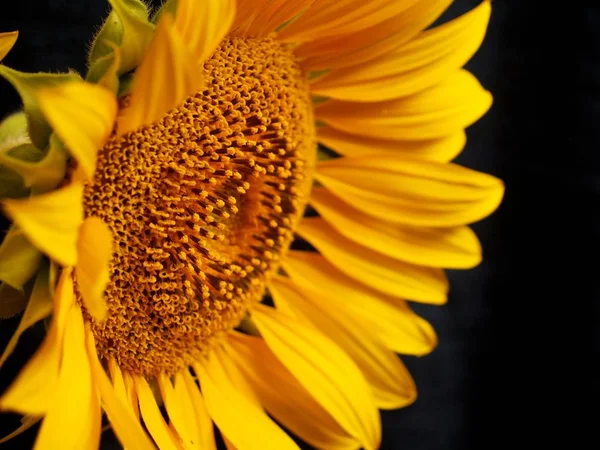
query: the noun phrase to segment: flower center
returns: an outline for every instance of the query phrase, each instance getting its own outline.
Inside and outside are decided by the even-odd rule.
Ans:
[[[279,259],[292,242],[295,226],[306,205],[315,160],[316,142],[308,85],[289,46],[267,39],[225,39],[204,66],[206,87],[157,123],[120,137],[113,137],[99,153],[96,172],[84,195],[84,214],[102,218],[112,230],[115,242],[110,281],[105,294],[109,311],[107,321],[98,325],[86,314],[92,326],[100,356],[114,359],[124,371],[152,376],[162,373],[175,373],[205,352],[219,336],[238,325],[250,305],[261,300],[270,275],[277,269]]]

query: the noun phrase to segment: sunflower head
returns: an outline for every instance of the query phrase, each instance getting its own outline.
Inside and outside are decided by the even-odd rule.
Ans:
[[[335,0],[169,0],[152,15],[141,0],[109,0],[112,10],[90,47],[87,74],[27,74],[0,65],[0,72],[21,94],[24,109],[0,122],[0,194],[4,211],[13,223],[0,248],[0,303],[10,295],[27,305],[18,330],[0,360],[1,366],[25,328],[52,314],[46,340],[0,400],[0,408],[43,419],[36,446],[51,449],[57,433],[71,427],[60,445],[73,450],[98,447],[102,410],[126,448],[214,448],[213,421],[231,447],[243,449],[294,449],[295,443],[270,417],[316,448],[378,448],[381,436],[378,410],[404,407],[416,399],[415,385],[396,353],[422,355],[434,349],[437,339],[430,325],[411,310],[406,300],[439,304],[446,301],[448,284],[442,268],[470,268],[481,260],[481,248],[468,224],[487,216],[498,206],[504,188],[497,179],[450,163],[465,145],[464,129],[485,113],[492,96],[462,67],[481,44],[490,12],[489,0],[453,22],[428,29],[449,4],[448,0]],[[0,60],[16,44],[17,32],[0,33]]]

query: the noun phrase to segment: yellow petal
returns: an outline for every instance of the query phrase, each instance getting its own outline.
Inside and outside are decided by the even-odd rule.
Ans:
[[[29,241],[24,235],[22,231],[13,226],[4,237],[0,249],[0,279],[15,289],[22,291],[24,286],[37,270],[41,259],[41,254]]]
[[[482,43],[488,24],[491,11],[490,1],[485,1],[476,8],[461,17],[434,29],[426,31],[405,45],[368,62],[337,70],[332,71],[311,85],[311,91],[316,94],[346,100],[373,102],[408,96],[434,85],[466,64]]]
[[[108,361],[108,367],[114,391],[121,404],[130,407],[129,398],[125,384],[123,374],[120,369],[114,358],[110,358]],[[92,371],[94,366],[92,363]]]
[[[162,450],[176,450],[181,447],[181,443],[179,439],[168,426],[162,416],[153,394],[146,380],[142,377],[136,377],[134,379],[140,407],[141,415],[150,434],[158,446]]]
[[[83,186],[79,183],[73,183],[61,189],[45,194],[21,200],[4,200],[4,207],[6,212],[20,228],[30,241],[51,258],[64,266],[73,266],[77,261],[77,240],[79,229],[83,219]]]
[[[199,90],[203,84],[203,61],[198,61],[196,56],[192,54],[173,25],[170,14],[166,14],[161,19],[151,43],[140,66],[136,71],[129,105],[118,119],[118,133],[123,134],[160,120],[167,112],[183,103],[186,98]],[[200,2],[203,4],[215,2]]]
[[[344,273],[362,283],[387,295],[426,303],[441,304],[445,302],[447,298],[448,285],[447,280],[442,270],[414,265],[383,255],[364,246],[356,243],[344,237],[320,218],[304,218],[299,225],[298,233],[316,247],[322,255]]]
[[[0,62],[8,54],[16,42],[18,37],[18,31],[11,32],[6,32],[0,33]]]
[[[349,0],[343,1],[327,0],[314,2],[312,7],[305,13],[281,32],[280,38],[287,41],[300,42],[330,36],[337,36],[350,33],[370,27],[384,21],[391,16],[397,14],[415,4],[418,0],[393,1],[385,0],[371,0],[367,2],[363,0]]]
[[[49,289],[49,269],[47,263],[41,268],[37,277],[30,297],[20,322],[12,337],[6,346],[0,358],[0,368],[13,351],[22,333],[37,322],[43,319],[51,314],[53,306],[52,299],[52,295]]]
[[[230,352],[237,365],[251,384],[261,403],[269,413],[279,422],[304,441],[316,448],[321,448],[333,450],[354,449],[361,447],[359,443],[340,427],[326,410],[321,407],[276,357],[261,338],[238,333],[234,333],[229,339]]]
[[[476,79],[466,71],[462,70],[449,75],[437,85],[408,97],[383,102],[363,103],[335,100],[327,101],[315,109],[316,118],[337,129],[350,133],[356,133],[359,129],[361,135],[370,137],[399,140],[419,140],[440,138],[459,132],[479,119],[491,107],[492,99],[490,93],[484,90]]]
[[[311,289],[329,300],[332,308],[340,309],[345,308],[349,313],[369,321],[369,329],[375,330],[390,349],[398,353],[416,355],[422,355],[430,352],[437,345],[437,337],[431,325],[413,312],[405,301],[381,293],[360,283],[346,275],[330,263],[321,255],[315,252],[299,251],[290,251],[282,262],[283,268],[296,284],[304,284]]]
[[[367,157],[343,158],[320,163],[317,168],[316,178],[332,193],[355,208],[367,214],[389,222],[418,226],[444,227],[468,224],[486,217],[498,207],[504,192],[503,182],[495,177],[453,164],[443,164],[421,160],[401,159],[388,154],[374,154]]]
[[[62,274],[54,298],[54,309],[53,318],[47,335],[40,347],[20,372],[16,379],[0,399],[0,409],[18,412],[25,414],[40,415],[46,414],[56,401],[56,390],[59,383],[59,367],[62,356],[63,337],[65,332],[67,318],[74,303],[73,283],[70,271],[66,270]]]
[[[238,391],[238,389],[229,377],[223,366],[221,358],[226,358],[222,350],[212,350],[208,359],[200,364],[194,364],[194,369],[199,378],[206,406],[213,420],[227,439],[237,448],[244,450],[281,450],[298,448],[294,442],[278,425],[273,422],[261,408]]]
[[[395,50],[410,40],[436,20],[447,8],[451,4],[451,0],[430,0],[425,2],[421,1],[377,24],[354,33],[340,36],[331,36],[324,38],[311,40],[302,44],[295,49],[294,53],[303,60],[300,65],[307,71],[313,70],[334,69],[364,63]]]
[[[112,130],[117,111],[117,100],[112,92],[101,86],[84,82],[70,82],[52,88],[40,89],[38,93],[38,101],[43,112],[52,127],[81,166],[88,178],[92,177],[95,170],[97,152],[105,143]]]
[[[133,450],[154,450],[155,446],[153,445],[135,416],[124,402],[117,397],[116,393],[98,359],[94,339],[92,332],[88,329],[86,333],[87,356],[89,360],[94,383],[102,399],[103,408],[111,424],[111,426],[116,435],[125,448]]]
[[[232,32],[231,34],[235,36],[247,36],[248,29],[252,24],[256,15],[260,13],[263,9],[267,7],[271,0],[242,0],[244,1],[237,1],[236,14],[233,24],[231,28]]]
[[[300,14],[308,8],[316,0],[272,0],[263,4],[257,5],[250,17],[246,20],[241,34],[260,37],[268,35]]]
[[[282,363],[323,408],[352,436],[358,439],[366,450],[378,448],[381,437],[380,417],[371,392],[361,372],[350,358],[334,343],[318,331],[274,309],[259,304],[253,309],[252,316],[268,346]]]
[[[201,394],[198,386],[189,371],[184,371],[182,375],[176,375],[175,386],[181,383],[182,378],[195,412],[195,418],[200,434],[200,447],[204,450],[216,450],[216,443],[214,435],[212,420],[206,407],[205,402]]]
[[[35,450],[54,449],[60,441],[60,449],[69,450],[80,450],[84,448],[98,448],[100,440],[100,408],[96,391],[93,387],[90,366],[86,352],[83,319],[79,306],[73,305],[68,314],[65,332],[61,366],[55,401],[49,409],[42,423],[34,448]]]
[[[202,65],[210,57],[222,40],[228,33],[234,21],[236,10],[236,0],[205,1],[189,0],[178,0],[174,25],[195,61]]]
[[[411,376],[396,354],[387,348],[374,329],[369,328],[369,322],[352,313],[346,308],[333,307],[328,302],[328,297],[321,296],[307,288],[301,283],[294,284],[290,279],[276,276],[271,280],[269,288],[277,307],[284,304],[305,321],[312,324],[322,333],[333,341],[355,361],[372,390],[376,406],[381,409],[393,409],[400,408],[412,403],[416,397],[416,388]]]
[[[113,251],[113,242],[112,233],[107,224],[97,217],[87,217],[81,226],[78,243],[78,261],[76,269],[76,279],[85,308],[97,322],[104,322],[108,310],[104,296],[104,292],[109,281],[109,269]]]
[[[471,268],[479,264],[481,260],[481,247],[476,235],[467,226],[447,228],[433,228],[402,226],[374,218],[354,208],[334,195],[324,188],[315,188],[311,193],[310,204],[319,212],[320,216],[342,235],[356,243],[393,258],[419,265],[443,268]]]
[[[454,134],[436,139],[408,141],[389,139],[383,139],[368,137],[347,133],[327,126],[317,128],[317,136],[320,142],[342,155],[351,157],[358,156],[366,156],[387,151],[401,157],[411,157],[442,162],[447,162],[455,158],[464,148],[466,141],[466,135],[464,131],[460,131]]]
[[[158,376],[158,384],[170,422],[182,441],[183,447],[187,449],[203,449],[200,445],[200,434],[197,421],[195,417],[195,410],[183,381],[181,372],[175,376],[180,380],[175,388],[169,378],[165,375]]]

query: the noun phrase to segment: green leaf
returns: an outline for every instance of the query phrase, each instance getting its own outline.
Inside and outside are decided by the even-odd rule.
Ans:
[[[10,149],[0,150],[0,162],[3,166],[8,168],[19,174],[22,177],[25,187],[31,188],[38,194],[46,192],[56,187],[65,177],[67,162],[67,155],[57,138],[51,137],[50,144],[46,152],[41,151],[32,144],[23,144]]]
[[[46,148],[52,130],[42,113],[39,107],[36,97],[36,91],[41,88],[55,86],[62,83],[80,79],[79,75],[72,73],[55,74],[43,73],[25,73],[14,70],[0,64],[0,75],[9,81],[19,93],[22,99],[24,106],[24,110],[27,115],[28,121],[28,130],[30,138],[34,145],[41,149]]]
[[[12,288],[6,283],[2,283],[0,286],[0,319],[6,319],[15,316],[25,309],[27,302],[27,298],[24,293]]]
[[[97,62],[113,52],[114,46],[120,45],[123,37],[123,24],[115,11],[111,11],[111,12],[93,41],[90,52],[88,56],[88,67],[92,68]]]
[[[22,292],[26,283],[31,279],[38,269],[42,257],[41,253],[26,237],[23,232],[13,225],[6,235],[0,247],[0,280],[14,289]]]
[[[155,27],[148,19],[148,11],[144,3],[139,0],[108,0],[122,24],[123,28],[122,38],[120,42],[121,57],[120,74],[126,73],[138,67],[153,36]]]
[[[0,124],[0,146],[3,146],[4,142],[19,138],[24,136],[28,136],[27,131],[28,126],[27,123],[27,116],[23,111],[19,111],[7,116]]]

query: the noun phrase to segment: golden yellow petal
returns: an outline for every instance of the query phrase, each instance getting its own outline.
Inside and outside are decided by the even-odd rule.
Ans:
[[[18,31],[11,32],[6,32],[0,33],[0,62],[8,54],[16,42],[18,37]]]
[[[101,86],[84,82],[72,82],[63,84],[50,88],[46,88],[38,90],[38,101],[43,113],[69,151],[78,162],[88,178],[92,177],[95,170],[97,152],[105,143],[113,128],[118,107],[115,95],[109,90]]]
[[[368,62],[332,71],[311,85],[311,91],[319,95],[345,100],[364,102],[373,102],[403,97],[416,93],[436,84],[463,66],[473,55],[483,41],[491,12],[490,1],[486,0],[476,8],[461,17],[439,27],[426,31],[405,45]]]
[[[330,36],[305,42],[295,49],[295,54],[302,59],[301,65],[306,71],[314,70],[335,69],[363,63],[393,51],[409,41],[421,31],[425,29],[439,17],[451,4],[451,0],[431,0],[418,2],[386,20],[352,34],[337,36]]]
[[[68,314],[65,326],[64,343],[59,379],[56,389],[56,399],[50,407],[42,423],[34,448],[35,450],[56,449],[57,443],[60,443],[60,448],[66,450],[97,449],[100,442],[100,423],[101,419],[100,408],[96,391],[92,383],[92,376],[89,362],[86,352],[83,319],[81,310],[78,305],[73,305]]]
[[[409,141],[369,137],[353,134],[338,130],[329,126],[317,127],[317,136],[320,142],[342,155],[350,157],[359,156],[367,156],[388,151],[400,157],[405,157],[423,159],[441,162],[447,162],[455,158],[464,148],[466,141],[466,135],[464,131],[460,131],[454,134],[434,139]]]
[[[195,418],[200,435],[200,447],[204,450],[216,450],[216,443],[213,428],[213,424],[208,411],[206,405],[199,388],[189,371],[184,371],[183,374],[177,374],[175,382],[175,387],[180,383],[182,377],[188,394],[194,408]]]
[[[235,333],[229,337],[229,349],[239,368],[251,384],[261,403],[269,413],[279,422],[303,440],[314,447],[333,450],[356,449],[360,447],[359,442],[350,436],[312,396],[302,387],[294,376],[282,364],[268,347],[262,338],[246,335],[239,333]]]
[[[363,103],[337,100],[327,101],[315,109],[316,118],[325,122],[334,128],[350,133],[355,133],[360,130],[360,135],[377,138],[403,140],[419,140],[440,138],[459,132],[479,119],[491,107],[492,99],[490,93],[483,89],[475,77],[465,70],[461,70],[449,75],[440,83],[419,93],[404,98],[382,102]]]
[[[313,325],[322,333],[333,341],[352,358],[363,374],[372,390],[376,406],[381,409],[393,409],[400,408],[412,403],[416,397],[416,388],[413,380],[408,371],[394,352],[388,349],[376,331],[369,327],[369,322],[358,315],[352,314],[348,308],[333,307],[328,301],[328,297],[324,297],[306,287],[304,283],[294,283],[288,278],[276,276],[271,280],[269,288],[277,307],[284,302],[300,319]]]
[[[388,0],[371,0],[367,2],[363,0],[347,0],[343,1],[333,0],[315,1],[309,10],[281,32],[280,39],[293,42],[303,42],[330,36],[337,36],[352,33],[372,26],[384,21],[391,16],[396,15],[421,0],[392,1]]]
[[[78,260],[75,272],[77,284],[84,304],[87,310],[97,322],[104,322],[108,311],[104,293],[110,277],[109,271],[113,250],[113,240],[112,233],[108,225],[99,218],[91,216],[85,219],[80,229],[79,237],[77,245],[78,253]]]
[[[236,16],[231,28],[232,35],[237,36],[247,36],[248,29],[252,24],[256,16],[267,7],[271,0],[245,0],[237,2],[236,11]]]
[[[463,269],[473,267],[479,264],[481,260],[481,247],[476,235],[466,226],[443,228],[431,228],[404,226],[381,220],[368,215],[344,202],[324,188],[315,188],[311,193],[310,204],[319,212],[320,216],[343,236],[357,243],[387,256],[415,264],[431,267]]]
[[[350,357],[328,338],[312,327],[299,322],[292,317],[284,314],[273,308],[258,304],[252,311],[252,318],[269,347],[282,363],[321,406],[352,436],[358,439],[366,450],[378,448],[381,437],[381,426],[379,414],[374,402],[373,396],[362,374]]]
[[[141,415],[148,430],[158,447],[162,450],[176,450],[180,448],[182,444],[179,438],[167,424],[162,416],[153,393],[144,377],[136,376],[134,380],[135,385],[138,396]]]
[[[299,234],[317,248],[324,257],[347,275],[368,286],[382,293],[392,296],[426,303],[439,304],[446,303],[448,288],[448,282],[442,270],[434,268],[419,266],[404,262],[379,253],[345,238],[334,229],[321,218],[303,218],[297,230]]]
[[[49,287],[49,272],[48,265],[46,264],[40,270],[36,279],[28,302],[20,322],[12,337],[6,346],[0,358],[0,368],[13,351],[22,333],[37,322],[43,319],[51,314],[53,306],[52,297]]]
[[[373,154],[365,157],[347,158],[340,158],[318,164],[316,178],[332,193],[347,203],[366,214],[391,222],[416,226],[447,227],[472,223],[487,216],[497,208],[503,196],[504,188],[502,181],[492,176],[453,164],[444,164],[422,160],[398,158],[390,154]]]
[[[108,367],[113,387],[114,392],[121,403],[133,412],[131,408],[132,405],[129,401],[129,396],[126,388],[123,374],[120,369],[114,358],[110,358],[108,362]],[[95,367],[92,363],[92,369]]]
[[[139,421],[124,402],[117,396],[114,389],[97,356],[93,333],[88,329],[86,332],[86,348],[94,384],[97,388],[98,392],[102,399],[102,406],[111,424],[111,426],[116,435],[125,448],[133,450],[152,450],[156,449],[144,431]]]
[[[196,62],[200,65],[209,58],[222,40],[228,33],[233,23],[236,12],[236,0],[201,1],[193,0],[178,0],[174,23],[176,29]]]
[[[290,251],[282,262],[283,268],[296,284],[303,283],[327,299],[331,304],[331,308],[342,309],[348,309],[348,313],[358,316],[369,322],[369,329],[373,329],[381,338],[388,348],[401,354],[422,355],[428,353],[435,348],[437,341],[435,332],[429,323],[415,314],[409,307],[406,301],[385,295],[361,283],[346,275],[330,263],[321,254],[305,251]]]
[[[79,183],[73,183],[58,190],[26,199],[12,200],[4,200],[4,208],[6,212],[20,228],[31,242],[52,259],[64,266],[73,266],[77,261],[77,241],[79,229],[83,219],[83,207],[82,203],[83,191],[83,185]]]
[[[267,2],[256,2],[261,4],[244,20],[240,30],[236,34],[244,36],[265,36],[271,33],[307,9],[316,0],[272,0]]]
[[[162,17],[141,64],[135,72],[130,103],[118,119],[118,133],[122,134],[132,131],[161,119],[167,112],[179,105],[189,96],[198,91],[203,86],[203,61],[199,61],[194,54],[190,51],[177,30],[174,26],[170,15],[166,14]]]
[[[175,388],[169,378],[165,375],[159,376],[158,383],[170,423],[179,436],[183,444],[184,448],[202,450],[200,437],[200,433],[195,415],[194,407],[189,396],[181,374],[180,372],[176,376],[178,380]]]
[[[54,298],[54,308],[53,319],[45,339],[34,355],[27,363],[20,373],[0,399],[0,409],[18,412],[25,414],[40,415],[47,413],[56,401],[56,390],[59,383],[59,369],[62,356],[63,340],[68,316],[74,304],[73,280],[70,272],[67,268],[62,274]]]
[[[293,441],[278,425],[274,423],[260,407],[246,396],[241,393],[230,378],[223,365],[222,358],[228,358],[221,350],[217,349],[212,351],[207,360],[194,365],[194,369],[199,378],[205,403],[210,415],[225,437],[237,448],[241,450],[274,450],[297,449],[297,445]]]

